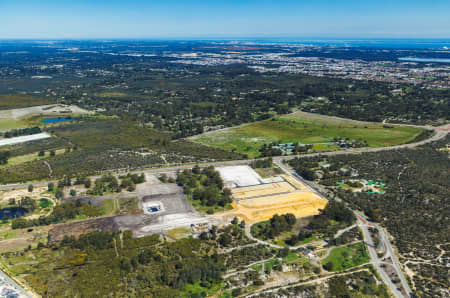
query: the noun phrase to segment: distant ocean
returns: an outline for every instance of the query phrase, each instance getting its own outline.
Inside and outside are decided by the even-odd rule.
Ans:
[[[313,38],[309,39],[291,38],[276,38],[258,39],[248,39],[247,42],[264,43],[277,43],[296,44],[319,45],[338,46],[361,47],[389,48],[414,49],[437,49],[450,50],[450,39],[339,39]]]
[[[423,62],[442,63],[450,63],[450,59],[441,58],[443,59],[437,58],[426,58],[408,57],[400,57],[402,58],[398,58],[398,60],[412,62]]]

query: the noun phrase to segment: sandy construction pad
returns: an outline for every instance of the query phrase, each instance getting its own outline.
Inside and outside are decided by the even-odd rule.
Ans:
[[[300,190],[305,190],[310,188],[308,186],[303,184],[293,177],[289,175],[285,175],[283,176],[282,176],[285,180],[286,181],[292,185],[296,188]]]
[[[293,192],[293,193],[274,195],[260,198],[250,199],[239,202],[239,204],[245,207],[250,208],[265,208],[274,207],[282,205],[299,204],[308,204],[314,207],[320,207],[321,205],[320,203],[323,199],[326,203],[326,200],[311,192]]]
[[[295,193],[284,194],[240,201],[231,203],[235,209],[221,214],[217,214],[217,216],[236,216],[250,223],[262,221],[270,219],[273,215],[291,213],[298,217],[309,216],[319,214],[320,210],[326,207],[327,200],[311,192],[293,192]]]
[[[295,190],[289,183],[285,182],[279,182],[281,183],[259,184],[261,185],[251,186],[247,187],[235,188],[231,190],[233,195],[237,199],[243,199],[270,195],[282,193],[291,192]]]

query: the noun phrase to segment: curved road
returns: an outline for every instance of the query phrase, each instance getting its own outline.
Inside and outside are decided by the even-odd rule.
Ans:
[[[300,155],[296,155],[273,157],[274,162],[279,162],[276,164],[281,164],[281,161],[286,160],[290,160],[296,158],[304,158],[322,155],[329,156],[351,154],[358,154],[368,152],[376,152],[401,149],[406,148],[412,148],[443,139],[450,131],[450,124],[445,125],[434,128],[434,134],[427,139],[418,142],[400,145],[372,148],[356,148],[344,150],[319,153],[313,153]],[[129,172],[138,174],[145,173],[153,174],[168,173],[190,168],[195,164],[187,164],[161,168],[152,168],[143,170],[125,171],[117,170],[115,175],[120,175],[124,173]],[[256,159],[248,159],[246,160],[240,160],[224,161],[203,163],[199,164],[200,167],[215,166],[247,165]],[[20,188],[26,188],[30,183],[35,187],[47,186],[48,182],[58,182],[55,180],[44,181],[27,183],[23,183],[0,185],[0,190],[10,190]],[[430,127],[421,127],[427,129]],[[107,172],[115,172],[113,171],[104,171]]]
[[[305,180],[285,167],[281,162],[285,160],[290,160],[295,158],[310,157],[321,155],[332,156],[346,154],[358,154],[368,152],[376,152],[390,150],[394,150],[406,148],[412,148],[442,139],[450,132],[450,123],[442,126],[434,128],[434,134],[428,139],[418,142],[407,144],[376,148],[360,148],[329,152],[276,157],[273,158],[274,162],[282,169],[308,185],[314,190],[326,198],[322,190],[315,184]],[[377,227],[380,233],[382,239],[394,263],[394,267],[401,281],[402,285],[407,292],[410,297],[412,292],[407,283],[394,252],[388,239],[384,232],[381,228]],[[377,270],[380,274],[385,282],[388,284],[395,296],[399,297],[403,296],[396,288],[379,265],[381,264],[376,255],[370,254]],[[171,167],[145,170],[132,171],[132,173],[150,173],[155,174],[168,172],[172,172],[192,167],[192,164]],[[25,188],[31,184],[35,187],[47,186],[48,182],[58,182],[56,181],[43,181],[39,182],[25,183],[3,185],[0,186],[0,190],[11,190],[19,188]],[[235,165],[248,164],[254,160],[252,159],[242,160],[219,162],[212,162],[200,164],[203,168],[211,165],[216,166]],[[256,241],[265,244],[278,248],[283,248],[252,237],[248,226],[246,229],[247,236]],[[21,293],[28,294],[21,287],[16,284],[14,285]],[[290,248],[295,249],[305,246],[315,244],[321,242],[315,242],[306,245],[302,245],[295,247]],[[359,215],[358,220],[362,223],[361,218],[363,216],[355,212],[355,214]],[[365,238],[369,235],[368,231],[363,233]],[[5,275],[5,277],[13,283],[15,282]],[[0,271],[0,275],[4,275],[3,272]],[[369,251],[371,246],[369,244]]]

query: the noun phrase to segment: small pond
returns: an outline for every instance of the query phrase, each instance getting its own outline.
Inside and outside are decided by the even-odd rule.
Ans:
[[[21,207],[9,207],[1,209],[0,210],[0,220],[7,219],[15,218],[24,216],[26,213],[26,209],[25,209]]]
[[[83,118],[75,118],[69,117],[71,118],[51,118],[45,119],[41,122],[46,123],[55,123],[64,122],[75,121]]]

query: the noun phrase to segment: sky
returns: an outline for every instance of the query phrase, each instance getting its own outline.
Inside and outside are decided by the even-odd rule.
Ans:
[[[309,37],[350,38],[450,38],[450,0],[268,0],[206,0],[202,1],[194,0],[54,0],[0,0],[0,38],[50,38],[67,38],[71,39],[86,38],[176,38],[265,37]]]

